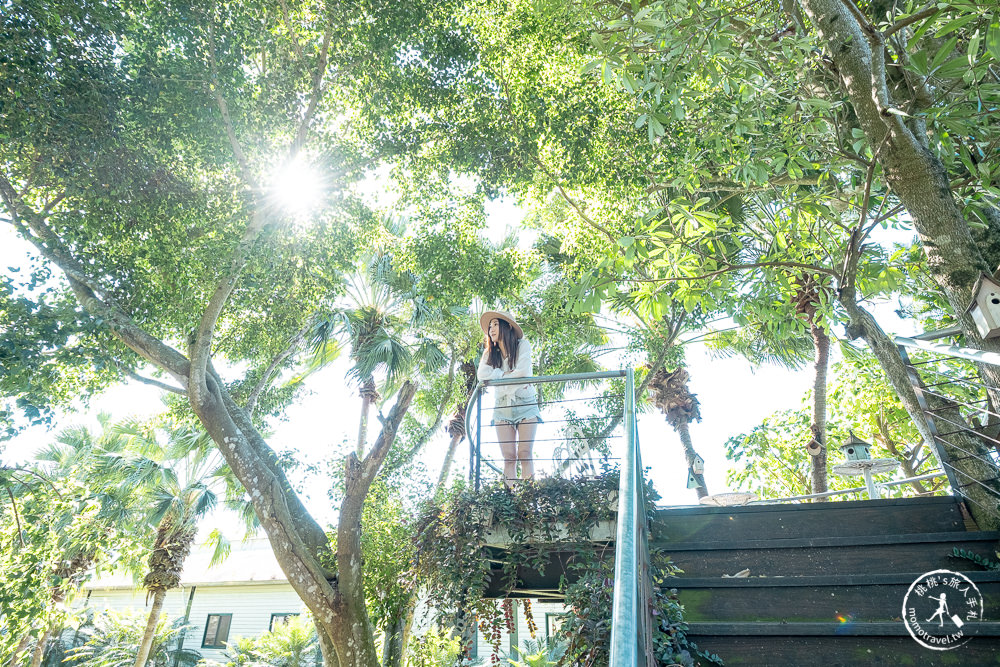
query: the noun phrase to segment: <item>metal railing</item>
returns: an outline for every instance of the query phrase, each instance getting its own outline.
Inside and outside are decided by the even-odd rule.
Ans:
[[[563,451],[569,456],[551,457],[556,472],[593,463],[590,454],[593,447],[615,437],[612,432],[620,423],[624,423],[624,445],[621,451],[610,647],[610,665],[654,665],[650,608],[652,584],[648,546],[649,527],[648,523],[646,489],[643,477],[636,419],[634,378],[633,369],[626,370],[494,380],[480,383],[471,396],[466,413],[467,434],[470,445],[469,476],[474,488],[480,489],[483,464],[502,475],[491,460],[482,456],[482,420],[484,408],[482,404],[483,389],[492,386],[562,383],[582,384],[604,379],[625,378],[620,415],[573,415],[565,420],[549,419],[547,424],[566,423],[562,439],[566,442]],[[572,397],[543,402],[539,393],[539,406],[586,400]],[[605,461],[613,458],[606,447],[601,457]],[[559,438],[536,438],[535,442],[557,440]],[[593,426],[588,434],[581,423]],[[607,394],[595,398],[608,399]]]
[[[932,342],[936,339],[957,333],[953,328],[940,332],[932,332],[915,338],[895,337],[899,354],[905,365],[937,457],[953,491],[978,509],[995,517],[1000,516],[1000,415],[1000,391],[982,382],[980,372],[981,365],[1000,367],[1000,354]]]
[[[648,524],[646,498],[635,413],[634,378],[632,368],[626,371],[625,410],[626,447],[621,465],[616,550],[615,570],[609,664],[613,667],[619,665],[640,665],[640,656],[650,666],[655,665],[652,642],[652,631],[649,604],[652,597],[652,585],[648,547]]]
[[[787,503],[824,498],[832,498],[837,496],[866,493],[870,493],[868,486],[861,486],[819,493],[777,498],[772,498],[748,501],[746,505],[757,505]],[[869,499],[878,499],[881,495],[880,490],[887,488],[908,484],[912,482],[917,482],[929,480],[945,476],[943,471],[939,470],[917,476],[886,482],[875,482],[874,486],[878,491],[875,496],[869,495]]]
[[[557,405],[563,407],[564,414],[555,419],[545,413],[535,438],[533,462],[537,463],[549,463],[553,473],[569,470],[579,471],[595,468],[595,463],[612,460],[607,442],[623,438],[614,432],[616,426],[621,423],[625,412],[624,402],[616,415],[587,413],[587,401],[604,401],[616,398],[613,394],[562,397],[547,401],[542,399],[541,386],[556,383],[582,385],[601,380],[625,378],[630,371],[617,370],[585,373],[511,378],[479,382],[470,397],[465,416],[467,438],[469,442],[469,480],[477,491],[481,485],[484,466],[498,475],[504,474],[496,462],[503,460],[495,456],[483,457],[483,413],[493,411],[493,407],[482,405],[483,390],[493,387],[517,385],[535,385],[539,388],[538,405],[541,410]],[[582,415],[568,408],[570,404],[586,408]],[[556,424],[562,424],[561,432],[552,430]],[[499,444],[498,440],[487,440],[485,444]]]

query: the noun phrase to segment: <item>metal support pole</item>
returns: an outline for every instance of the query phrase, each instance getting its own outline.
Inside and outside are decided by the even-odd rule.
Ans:
[[[625,410],[625,430],[627,439],[620,472],[616,543],[615,573],[610,644],[610,666],[639,666],[639,652],[641,628],[639,614],[638,569],[639,565],[637,537],[638,529],[638,491],[636,470],[637,466],[635,440],[634,381],[632,369],[626,371]]]
[[[477,393],[476,406],[477,413],[476,428],[475,457],[475,477],[474,490],[477,491],[480,489],[481,477],[481,435],[482,411],[481,401],[482,399],[482,392]]]
[[[870,500],[880,499],[880,495],[877,487],[874,481],[871,469],[866,467],[863,471],[864,478]]]

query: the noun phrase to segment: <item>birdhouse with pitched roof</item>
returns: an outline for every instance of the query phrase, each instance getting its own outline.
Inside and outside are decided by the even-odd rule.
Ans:
[[[867,460],[871,459],[870,449],[871,445],[860,439],[851,431],[849,431],[849,440],[839,447],[848,461],[859,460]]]
[[[967,312],[973,319],[982,338],[987,339],[1000,337],[1000,283],[995,280],[988,274],[984,272],[980,276],[973,290],[973,298]]]

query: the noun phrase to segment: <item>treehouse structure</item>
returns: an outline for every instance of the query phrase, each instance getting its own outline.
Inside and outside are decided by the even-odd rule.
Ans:
[[[606,374],[625,376],[621,473],[613,521],[593,523],[585,539],[616,549],[610,665],[654,665],[651,636],[658,619],[649,616],[653,594],[649,553],[667,553],[681,572],[660,585],[675,590],[687,624],[687,639],[730,665],[1000,665],[1000,567],[990,563],[997,560],[1000,519],[1000,442],[989,429],[1000,419],[980,386],[978,403],[967,386],[950,394],[938,375],[955,376],[954,364],[1000,362],[981,352],[934,345],[927,340],[896,339],[924,408],[941,470],[920,477],[877,483],[817,497],[760,500],[741,506],[658,507],[648,514],[635,425],[631,370]],[[502,525],[493,525],[485,554],[493,566],[485,596],[559,599],[560,583],[574,578],[573,551],[565,542],[551,544],[537,562],[512,568],[505,558],[511,547]],[[933,613],[933,622],[921,621],[938,639],[918,636],[923,630],[905,621],[918,615],[909,599],[922,593],[916,582],[936,570],[957,573],[972,585],[948,590],[954,609]],[[877,489],[946,476],[952,494],[878,499]],[[479,428],[470,428],[470,471],[476,486],[483,471]],[[476,425],[482,413],[478,392],[470,403],[468,423]],[[820,502],[838,494],[865,494],[869,499]],[[566,380],[562,377],[528,379],[540,383]],[[908,351],[928,358],[910,364]]]

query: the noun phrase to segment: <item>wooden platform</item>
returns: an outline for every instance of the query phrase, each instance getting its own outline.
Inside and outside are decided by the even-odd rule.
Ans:
[[[970,562],[950,556],[956,547],[994,558],[1000,533],[968,530],[959,503],[951,497],[926,498],[738,508],[678,508],[658,512],[652,535],[657,547],[665,549],[684,573],[669,584],[676,588],[689,625],[688,637],[703,648],[721,656],[728,665],[845,665],[1000,665],[1000,572],[985,572]],[[929,650],[912,639],[901,618],[903,601],[910,584],[923,573],[939,569],[961,572],[974,582],[984,596],[984,622],[967,625],[964,629],[973,637],[967,644],[949,651]],[[747,569],[751,572],[744,578],[724,577]]]
[[[952,496],[790,505],[748,506],[729,508],[693,506],[658,510],[651,526],[651,546],[666,552],[684,572],[667,584],[676,590],[689,624],[688,637],[701,647],[719,655],[730,665],[802,666],[909,665],[1000,665],[1000,572],[986,572],[969,561],[950,556],[955,546],[996,560],[1000,533],[970,530],[959,503]],[[923,573],[939,569],[961,572],[976,584],[984,599],[984,621],[964,627],[972,638],[966,645],[946,652],[926,649],[910,637],[901,618],[903,601],[910,584]],[[518,570],[514,596],[554,597],[561,577],[573,580],[568,553],[545,551],[545,571]],[[488,594],[504,595],[500,575],[504,554],[501,544],[488,550],[497,572]],[[734,578],[730,575],[749,569],[749,577]]]

